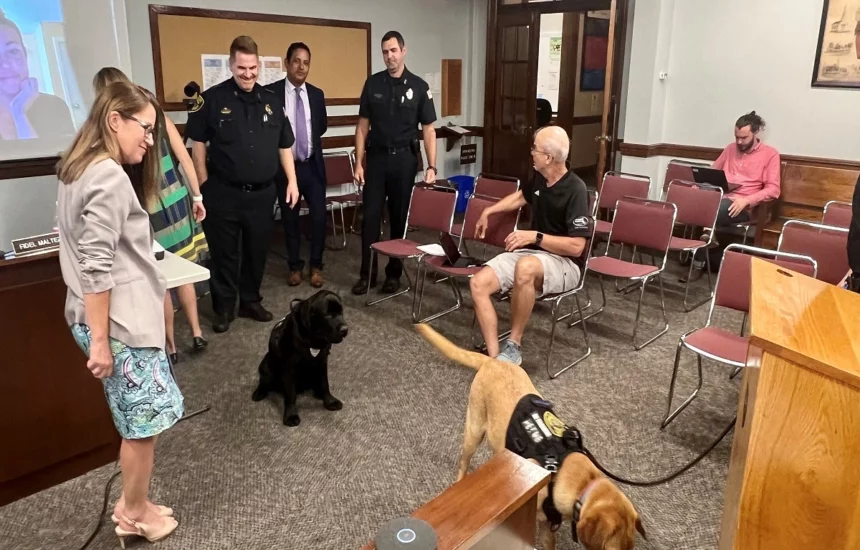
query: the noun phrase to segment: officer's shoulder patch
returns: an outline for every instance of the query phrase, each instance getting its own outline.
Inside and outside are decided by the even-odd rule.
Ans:
[[[575,218],[574,223],[575,227],[587,227],[588,225],[589,220],[587,216],[582,216]]]
[[[199,111],[204,105],[205,101],[203,95],[198,93],[195,103],[192,107],[190,112],[194,113]]]
[[[562,437],[567,427],[559,418],[550,411],[544,411],[543,418],[544,422],[551,433],[557,437]]]

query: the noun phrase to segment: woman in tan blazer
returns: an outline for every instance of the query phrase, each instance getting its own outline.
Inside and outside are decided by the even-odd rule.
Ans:
[[[57,215],[60,238],[60,260],[63,277],[67,285],[66,319],[77,342],[89,358],[87,366],[94,376],[101,379],[116,428],[123,439],[120,452],[123,492],[113,511],[116,530],[124,547],[125,536],[141,536],[152,542],[168,536],[178,526],[170,508],[153,504],[147,499],[154,457],[155,436],[175,424],[184,414],[183,399],[170,370],[165,350],[164,302],[166,282],[157,265],[152,250],[152,237],[146,205],[158,187],[160,155],[152,140],[156,122],[156,104],[150,92],[127,82],[110,84],[98,96],[86,121],[58,165],[59,185]]]

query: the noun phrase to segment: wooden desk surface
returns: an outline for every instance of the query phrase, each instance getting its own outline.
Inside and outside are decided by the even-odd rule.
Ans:
[[[754,257],[752,263],[752,292],[750,306],[751,344],[783,358],[860,389],[860,295],[788,270]]]
[[[498,454],[478,469],[447,489],[441,494],[415,511],[411,516],[424,520],[433,527],[438,537],[438,549],[444,550],[468,547],[486,534],[487,530],[503,522],[513,513],[526,503],[549,483],[550,475],[547,470],[508,451]],[[372,541],[361,550],[374,550],[376,545]]]

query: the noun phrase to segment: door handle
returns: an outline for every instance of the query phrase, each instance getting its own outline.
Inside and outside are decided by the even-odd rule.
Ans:
[[[602,141],[608,143],[612,142],[612,137],[607,135],[599,135],[594,138],[595,142],[600,142]]]

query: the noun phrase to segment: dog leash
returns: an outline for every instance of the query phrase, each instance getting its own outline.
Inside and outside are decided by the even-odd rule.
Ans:
[[[690,462],[679,470],[665,477],[655,480],[644,481],[640,480],[630,480],[613,473],[600,464],[600,463],[587,448],[583,448],[581,452],[606,476],[620,483],[627,485],[641,487],[651,487],[667,483],[681,475],[697,464],[715,448],[736,425],[737,417],[735,417],[712,444],[705,450]]]

